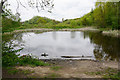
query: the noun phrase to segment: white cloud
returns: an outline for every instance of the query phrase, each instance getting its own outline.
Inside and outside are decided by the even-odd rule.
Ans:
[[[43,11],[37,12],[37,11],[36,9],[28,8],[28,10],[26,9],[21,6],[20,5],[19,11],[21,14],[22,21],[24,21],[30,19],[34,16],[38,16],[36,15],[40,16],[47,17],[52,19],[59,20],[59,21],[63,19],[61,18],[70,19],[77,18],[82,16],[87,13],[91,11],[92,8],[94,8],[95,2],[97,0],[54,0],[54,5],[55,5],[53,9],[52,8],[52,13],[48,13],[47,11]],[[11,3],[10,9],[11,8],[13,13],[17,12],[16,11],[16,9],[17,5],[16,0],[11,0],[10,4]],[[20,0],[25,4],[27,4],[26,0]]]

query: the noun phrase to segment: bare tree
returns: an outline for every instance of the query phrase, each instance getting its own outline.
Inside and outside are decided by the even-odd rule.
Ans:
[[[53,0],[27,0],[27,4],[29,7],[31,7],[31,8],[36,8],[38,11],[39,12],[40,10],[44,10],[47,9],[48,10],[48,12],[51,12],[51,9],[54,7]],[[8,2],[8,0],[1,0],[1,3],[0,3],[0,13],[4,13],[4,12],[6,9],[5,8],[6,6],[10,5],[10,4],[7,3]],[[17,8],[16,9],[17,12],[20,6],[20,4],[23,7],[26,8],[26,5],[23,4],[23,2],[21,0],[16,0],[17,3]],[[11,5],[12,5],[12,4]]]

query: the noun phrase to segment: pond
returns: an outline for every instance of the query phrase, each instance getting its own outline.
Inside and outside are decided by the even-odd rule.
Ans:
[[[22,57],[22,55],[31,54],[41,59],[83,59],[100,60],[118,60],[118,57],[120,49],[119,45],[120,41],[120,38],[113,37],[109,36],[106,36],[99,32],[92,32],[70,31],[53,31],[49,32],[26,32],[13,34],[11,35],[7,35],[3,36],[3,43],[8,46],[12,46],[15,50],[22,48],[23,48],[21,51],[16,53],[16,54],[20,54]],[[45,54],[49,54],[46,56],[41,55],[44,53]]]

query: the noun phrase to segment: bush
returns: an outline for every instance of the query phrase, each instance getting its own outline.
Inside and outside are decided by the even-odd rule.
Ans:
[[[46,63],[43,63],[45,62],[38,60],[40,59],[33,58],[29,55],[24,55],[20,57],[20,60],[19,65],[23,65],[21,66],[26,65],[41,66],[48,66],[50,64]]]
[[[14,30],[19,27],[20,27],[21,23],[16,21],[14,21],[11,19],[9,19],[5,17],[3,17],[2,22],[2,30],[3,34],[5,32],[10,32]]]
[[[49,64],[48,63],[44,63],[44,62],[39,60],[36,58],[32,58],[32,56],[28,55],[24,55],[20,57],[19,56],[21,55],[16,55],[16,51],[17,52],[21,50],[23,49],[14,50],[13,48],[9,47],[3,47],[2,56],[2,66],[5,67],[11,66],[22,65],[20,66],[27,65],[40,66],[48,66]]]
[[[19,51],[20,51],[20,49],[18,50],[13,50],[13,48],[3,47],[2,56],[2,63],[3,65],[1,66],[13,66],[17,65],[18,61],[19,63],[19,58],[18,57],[19,55],[14,54]]]

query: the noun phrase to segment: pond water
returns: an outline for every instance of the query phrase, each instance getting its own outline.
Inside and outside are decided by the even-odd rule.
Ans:
[[[102,35],[102,33],[94,32],[89,32],[71,31],[54,31],[50,32],[27,32],[19,33],[11,35],[8,38],[8,35],[3,37],[3,41],[7,46],[11,46],[16,50],[22,48],[23,48],[21,51],[16,53],[16,54],[20,54],[22,57],[22,55],[31,54],[40,58],[41,59],[84,59],[101,60],[118,60],[118,57],[120,49],[119,45],[120,39],[120,38],[118,38]],[[44,53],[48,53],[48,56],[40,56]]]

